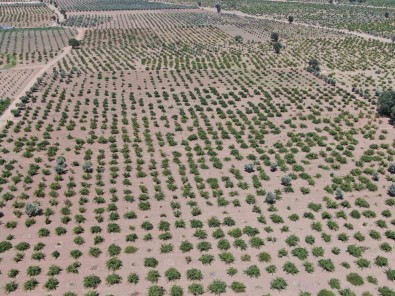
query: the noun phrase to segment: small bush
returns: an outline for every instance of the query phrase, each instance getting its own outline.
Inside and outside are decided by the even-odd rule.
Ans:
[[[347,281],[351,283],[352,285],[356,286],[360,286],[364,284],[364,280],[363,279],[359,274],[355,273],[351,273],[347,275]]]
[[[284,278],[274,278],[276,279],[272,280],[270,285],[271,289],[281,291],[279,290],[284,290],[286,289],[288,284],[287,283]]]
[[[98,287],[101,282],[101,280],[98,276],[94,275],[89,275],[91,276],[86,276],[84,279],[84,287],[87,288],[92,288],[94,289]]]

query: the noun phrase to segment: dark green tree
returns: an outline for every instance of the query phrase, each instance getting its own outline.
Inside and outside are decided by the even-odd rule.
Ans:
[[[313,58],[309,60],[309,65],[308,70],[312,71],[313,72],[320,72],[320,63],[317,59]]]
[[[273,48],[275,52],[275,53],[280,54],[282,47],[283,47],[281,43],[280,42],[277,42],[273,43]]]
[[[274,42],[278,42],[279,40],[279,34],[276,32],[272,32],[271,35],[271,41]]]
[[[70,38],[68,42],[69,46],[72,46],[73,50],[74,49],[80,46],[80,41],[74,38]]]
[[[215,6],[217,10],[217,13],[220,13],[221,11],[221,6],[218,2]]]
[[[237,43],[243,43],[243,37],[240,35],[236,35],[235,38],[234,38]]]
[[[389,91],[384,91],[380,96],[378,100],[378,113],[383,116],[388,117],[389,117],[391,121],[395,121],[395,91],[391,90]]]

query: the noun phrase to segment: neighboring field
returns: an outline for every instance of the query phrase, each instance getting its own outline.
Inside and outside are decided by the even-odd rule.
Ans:
[[[91,14],[93,15],[88,15],[84,13],[83,15],[70,15],[62,24],[63,26],[72,27],[95,27],[102,24],[107,22],[113,18],[111,16],[103,15]]]
[[[33,74],[39,70],[36,68],[32,68],[30,69],[24,69],[14,70],[0,71],[0,98],[14,98],[20,88],[21,90],[25,84],[30,80],[30,78]]]
[[[54,20],[50,19],[56,15],[43,3],[18,3],[16,4],[0,4],[0,25],[6,25],[15,27],[20,28],[27,28],[47,26],[51,25]]]
[[[43,63],[54,57],[62,49],[67,45],[68,41],[76,32],[68,28],[37,28],[35,29],[17,29],[4,31],[0,31],[0,65],[7,65],[11,56],[16,56],[19,63],[23,63],[28,64],[36,62]]]
[[[167,9],[186,8],[186,5],[170,5],[165,3],[157,2],[152,2],[144,0],[85,0],[60,0],[57,1],[59,8],[64,9],[69,12],[70,11],[103,11],[126,10],[156,10]],[[49,3],[49,0],[45,1]]]
[[[228,10],[237,10],[254,15],[264,15],[272,17],[279,20],[286,20],[290,15],[294,17],[295,22],[299,22],[329,27],[369,33],[373,35],[389,38],[395,37],[395,10],[391,9],[366,7],[362,5],[334,5],[305,2],[268,1],[248,0],[243,1],[222,1],[222,8]],[[192,1],[170,0],[170,2],[181,4],[192,4],[196,2]],[[210,1],[202,1],[202,6],[214,7],[215,3]]]

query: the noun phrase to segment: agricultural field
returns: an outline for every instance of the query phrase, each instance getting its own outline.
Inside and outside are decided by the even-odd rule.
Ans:
[[[222,2],[222,9],[229,11],[240,11],[252,15],[264,15],[269,18],[286,21],[289,16],[293,17],[295,22],[304,23],[306,24],[339,29],[346,29],[351,31],[367,33],[373,35],[395,40],[395,7],[384,7],[382,6],[374,7],[363,5],[333,5],[326,3],[306,1],[280,1],[264,0],[264,1],[250,0],[242,1],[232,0]],[[169,2],[178,4],[191,5],[198,3],[191,0],[169,0]],[[216,1],[207,0],[207,1],[202,0],[201,6],[213,7]]]
[[[54,22],[52,18],[56,16],[48,7],[48,6],[42,3],[25,3],[5,4],[0,1],[0,25],[6,25],[18,28],[26,28],[39,27],[50,26]]]
[[[60,26],[6,30],[0,32],[0,248],[0,295],[121,296],[245,295],[252,296],[280,295],[303,296],[395,296],[395,210],[395,92],[395,44],[364,36],[349,34],[322,23],[322,27],[293,24],[277,20],[284,11],[276,15],[272,12],[282,4],[261,2],[268,7],[267,18],[237,14],[218,13],[194,8],[188,3],[169,4],[154,2],[63,0],[57,4],[67,11],[67,18]],[[298,3],[298,18],[311,13]],[[375,19],[375,8],[367,17]]]
[[[0,67],[4,66],[10,63],[10,59],[15,58],[18,64],[23,64],[44,63],[55,57],[67,44],[69,39],[73,37],[76,33],[73,29],[70,28],[51,27],[47,28],[16,29],[0,31]]]
[[[184,5],[179,5],[175,4],[173,5],[165,3],[152,1],[142,0],[103,0],[99,1],[95,0],[58,0],[57,3],[59,8],[68,11],[66,12],[83,11],[107,11],[130,10],[152,10],[175,9],[180,9],[187,7]],[[45,2],[50,2],[50,0],[45,0]]]
[[[0,70],[0,79],[1,83],[0,98],[11,98],[16,96],[19,89],[23,88],[23,87],[38,70],[37,68],[32,68],[28,69],[20,69],[4,70]]]

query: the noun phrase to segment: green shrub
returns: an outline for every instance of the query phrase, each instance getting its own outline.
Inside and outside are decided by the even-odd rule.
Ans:
[[[181,278],[181,274],[180,273],[177,269],[173,268],[169,268],[171,269],[166,270],[165,275],[169,281],[172,281],[177,280]]]
[[[154,283],[158,282],[159,278],[161,277],[158,271],[156,270],[150,270],[147,274],[146,279],[151,282]]]
[[[264,262],[267,263],[271,261],[271,255],[269,253],[265,252],[262,252],[258,254],[258,259],[260,262]]]
[[[271,289],[281,291],[279,290],[284,290],[286,289],[288,285],[284,278],[276,278],[272,280],[270,284]]]
[[[386,271],[387,279],[391,281],[395,281],[395,269],[390,269]]]
[[[187,270],[187,279],[190,280],[201,280],[203,279],[203,275],[201,271],[198,269],[195,268]]]
[[[101,282],[101,280],[98,276],[94,275],[89,275],[91,276],[86,276],[84,279],[84,287],[87,288],[92,288],[94,289],[98,287]]]
[[[246,288],[246,287],[243,283],[235,281],[231,283],[231,289],[236,293],[244,293]]]
[[[298,273],[299,271],[296,266],[296,265],[291,262],[288,262],[284,263],[283,267],[283,271],[287,272],[286,273],[294,275]]]
[[[13,248],[11,247],[13,247],[11,243],[7,241],[1,241],[0,244],[0,253],[3,253],[11,249]]]
[[[226,292],[226,288],[227,286],[225,282],[220,280],[214,280],[208,287],[208,289],[211,293],[219,295]]]
[[[348,282],[355,286],[360,286],[364,284],[364,280],[363,279],[359,274],[355,273],[349,273],[346,278]]]
[[[144,259],[144,266],[147,267],[153,268],[157,267],[158,263],[159,263],[158,260],[153,257],[148,257]]]
[[[120,275],[113,273],[111,274],[109,274],[106,278],[106,283],[111,286],[111,285],[120,284],[122,281],[122,277]]]
[[[170,296],[183,296],[184,294],[183,289],[179,286],[175,285],[171,287],[170,292]]]
[[[202,285],[200,284],[192,284],[188,286],[188,291],[193,295],[200,295],[204,294],[204,289]]]
[[[155,285],[150,287],[149,286],[148,292],[148,296],[161,296],[165,295],[165,290],[164,288],[160,286]]]
[[[128,275],[128,282],[132,284],[136,284],[135,285],[139,283],[139,277],[137,273],[132,273]]]
[[[249,267],[243,272],[247,275],[252,278],[258,278],[260,275],[260,270],[257,265],[253,265]]]
[[[331,291],[324,289],[323,289],[319,291],[317,295],[318,296],[336,296],[336,294]]]

